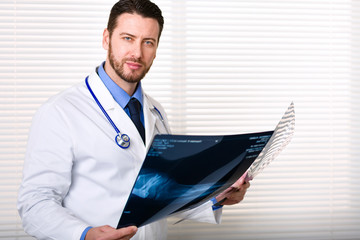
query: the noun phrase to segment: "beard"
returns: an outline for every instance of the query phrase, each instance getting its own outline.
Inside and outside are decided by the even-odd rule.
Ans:
[[[119,77],[123,80],[130,83],[137,83],[141,81],[145,76],[149,70],[152,64],[151,62],[150,66],[146,67],[146,64],[139,59],[131,58],[125,58],[120,60],[120,61],[116,59],[113,53],[112,49],[111,44],[109,44],[108,57],[110,65],[114,70]],[[137,73],[136,70],[131,70],[130,68],[128,73],[126,73],[124,67],[127,61],[129,61],[140,64],[143,66],[141,72]]]

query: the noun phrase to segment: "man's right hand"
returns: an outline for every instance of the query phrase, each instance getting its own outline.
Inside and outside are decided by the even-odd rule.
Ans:
[[[85,240],[128,240],[133,237],[136,233],[137,231],[137,227],[133,226],[128,227],[124,228],[116,229],[107,225],[105,226],[104,226],[92,228],[88,231],[86,235]]]

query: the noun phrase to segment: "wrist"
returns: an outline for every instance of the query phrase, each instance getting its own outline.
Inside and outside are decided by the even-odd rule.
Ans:
[[[86,228],[83,232],[81,236],[80,240],[85,240],[86,235],[88,232],[92,227],[90,226]]]
[[[224,206],[220,204],[222,203],[219,204],[219,203],[215,197],[211,199],[211,200],[213,204],[212,209],[213,207],[213,211],[215,211],[223,207]]]

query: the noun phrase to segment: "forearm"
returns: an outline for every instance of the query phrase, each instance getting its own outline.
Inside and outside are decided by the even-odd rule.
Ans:
[[[19,201],[19,212],[22,219],[24,229],[28,234],[33,236],[39,239],[59,239],[79,240],[83,231],[88,225],[75,217],[66,209],[59,205],[55,202],[51,200],[40,200],[34,204],[26,202]]]

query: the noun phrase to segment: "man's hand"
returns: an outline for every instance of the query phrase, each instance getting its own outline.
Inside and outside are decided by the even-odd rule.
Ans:
[[[247,173],[245,173],[242,177],[238,179],[235,183],[223,192],[216,197],[217,202],[221,202],[221,205],[233,205],[238,203],[243,200],[244,197],[248,188],[250,187],[250,183],[249,182],[245,182],[245,179],[247,175]]]
[[[107,225],[105,226],[104,226],[92,228],[88,231],[86,235],[85,240],[128,240],[133,237],[136,233],[138,229],[134,226],[132,226],[124,228],[116,229]]]

